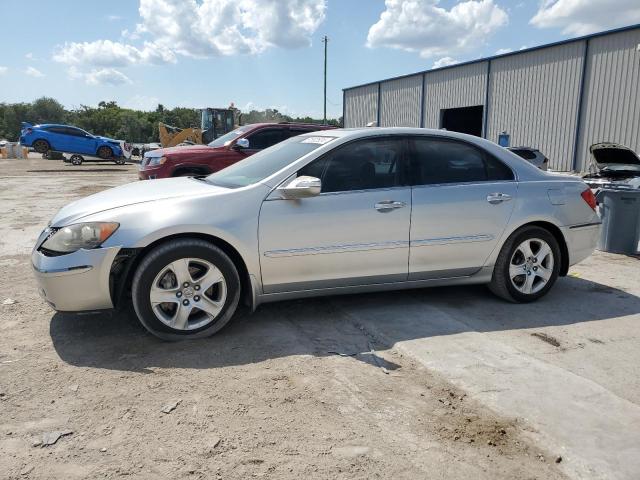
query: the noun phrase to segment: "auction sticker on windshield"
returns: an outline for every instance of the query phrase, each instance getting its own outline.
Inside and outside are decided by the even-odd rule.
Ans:
[[[336,138],[336,137],[314,136],[306,138],[300,143],[307,143],[323,145],[327,143]]]

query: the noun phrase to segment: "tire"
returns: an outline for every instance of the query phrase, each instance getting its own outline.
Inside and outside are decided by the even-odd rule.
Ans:
[[[81,165],[83,161],[83,157],[80,155],[73,155],[70,157],[70,161],[73,165],[77,166]]]
[[[545,295],[552,288],[558,277],[561,264],[561,252],[556,238],[546,229],[535,226],[525,226],[514,232],[507,240],[503,246],[497,259],[489,289],[496,295],[508,301],[516,303],[526,303],[534,301]]]
[[[207,241],[189,238],[172,240],[155,248],[142,260],[135,273],[132,284],[132,294],[134,309],[140,321],[149,332],[162,339],[173,341],[208,337],[218,332],[230,321],[238,306],[240,295],[240,281],[237,269],[229,257],[220,249]],[[198,287],[204,289],[214,276],[217,281],[205,290],[198,290]],[[167,299],[167,302],[151,302],[152,293],[158,299]],[[189,277],[185,276],[184,265],[189,267]],[[207,307],[208,313],[197,306]],[[185,279],[189,284],[188,288],[184,286]],[[182,304],[186,301],[188,306]]]
[[[126,162],[127,161],[123,158],[118,158],[115,162],[116,165],[124,165]]]
[[[109,159],[113,157],[113,151],[110,147],[106,146],[102,146],[98,148],[97,152],[97,156],[101,158],[102,159]]]
[[[46,153],[50,150],[50,144],[45,140],[40,139],[33,142],[32,147],[37,153],[45,154]]]

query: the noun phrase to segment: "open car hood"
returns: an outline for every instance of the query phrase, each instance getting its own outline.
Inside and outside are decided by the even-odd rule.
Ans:
[[[615,143],[598,143],[593,145],[589,148],[591,161],[592,165],[599,171],[606,170],[637,170],[640,176],[640,159],[636,153],[626,146]]]

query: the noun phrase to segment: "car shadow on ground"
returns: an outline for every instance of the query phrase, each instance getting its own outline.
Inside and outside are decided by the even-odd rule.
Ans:
[[[218,335],[205,339],[173,343],[161,341],[146,332],[138,322],[132,309],[116,314],[78,315],[56,313],[50,321],[50,334],[56,351],[62,360],[72,365],[125,371],[150,372],[155,368],[191,368],[202,369],[251,364],[275,358],[299,355],[327,356],[341,354],[391,371],[398,367],[376,355],[372,350],[384,350],[397,342],[473,331],[480,332],[537,328],[605,320],[640,313],[640,298],[624,291],[601,284],[570,276],[560,280],[546,297],[531,304],[511,304],[495,297],[483,286],[437,288],[298,300],[263,305],[253,314],[241,313]]]

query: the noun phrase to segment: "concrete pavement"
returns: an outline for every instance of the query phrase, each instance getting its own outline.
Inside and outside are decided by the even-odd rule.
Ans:
[[[336,306],[365,329],[393,347],[439,373],[474,398],[501,415],[519,420],[536,443],[562,458],[560,466],[569,477],[583,479],[640,479],[640,263],[638,259],[596,252],[594,256],[571,270],[571,276],[561,279],[549,295],[537,303],[526,305],[512,305],[496,299],[483,287],[429,289],[332,299]]]

